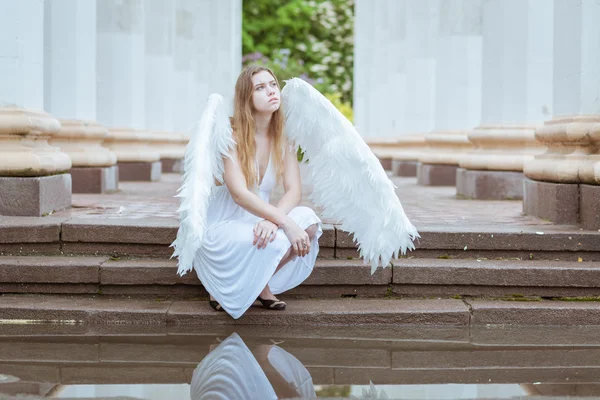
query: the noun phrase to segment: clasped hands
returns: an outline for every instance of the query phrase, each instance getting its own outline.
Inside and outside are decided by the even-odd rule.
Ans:
[[[308,234],[303,230],[294,222],[291,221],[282,226],[282,229],[290,241],[293,252],[302,258],[310,252],[310,242]],[[255,226],[253,230],[254,234],[254,238],[253,245],[256,245],[258,249],[266,248],[267,244],[275,240],[279,227],[274,223],[268,220],[260,220]]]

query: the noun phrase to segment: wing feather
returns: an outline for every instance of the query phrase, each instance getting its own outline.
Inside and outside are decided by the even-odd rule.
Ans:
[[[176,196],[180,198],[180,205],[177,211],[180,219],[180,224],[175,241],[170,246],[175,248],[172,257],[178,257],[178,275],[182,276],[192,269],[194,257],[201,246],[206,225],[208,207],[215,188],[215,178],[221,181],[224,168],[222,158],[229,155],[229,150],[234,144],[232,137],[232,131],[223,97],[218,94],[211,94],[185,150],[184,167],[184,172],[181,185]]]
[[[314,203],[323,208],[323,216],[341,222],[341,228],[353,234],[354,241],[358,243],[360,253],[366,263],[371,263],[371,270],[373,274],[380,263],[384,267],[388,266],[392,258],[396,258],[408,250],[414,249],[414,240],[420,236],[407,217],[395,191],[395,187],[383,169],[379,161],[348,119],[343,116],[331,102],[309,84],[298,78],[290,79],[282,91],[283,109],[285,117],[285,132],[291,142],[301,147],[308,159],[309,180],[313,187],[311,199]]]

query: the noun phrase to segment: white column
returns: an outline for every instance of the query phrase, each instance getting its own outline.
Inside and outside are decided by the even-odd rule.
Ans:
[[[354,123],[359,133],[371,143],[380,139],[390,140],[403,133],[405,126],[406,70],[405,44],[407,0],[384,0],[375,2],[358,0],[355,7],[355,55],[354,78]]]
[[[406,101],[406,127],[407,131],[415,133],[431,131],[434,127],[435,115],[435,89],[436,85],[435,72],[436,61],[435,56],[438,32],[440,12],[440,0],[407,1],[406,22],[406,98],[410,100]]]
[[[377,135],[372,131],[370,114],[371,108],[371,99],[369,86],[371,69],[373,63],[374,45],[373,37],[374,31],[374,25],[372,16],[374,11],[375,3],[370,0],[355,0],[355,7],[354,36],[355,47],[354,52],[354,78],[353,86],[354,124],[358,132],[364,137],[374,137]]]
[[[45,2],[44,51],[45,59],[44,82],[44,99],[45,109],[58,118],[65,119],[96,120],[96,0],[91,0],[83,2],[75,0],[52,0]]]
[[[548,122],[536,132],[536,137],[549,147],[546,153],[527,163],[524,173],[530,178],[541,181],[568,183],[583,183],[593,185],[600,185],[600,120],[600,102],[598,98],[600,91],[600,26],[597,22],[600,17],[600,3],[594,0],[583,0],[575,2],[567,0],[554,0],[555,9],[553,95],[554,119]]]
[[[57,148],[48,145],[48,140],[60,130],[59,121],[43,111],[44,89],[44,3],[37,0],[24,0],[20,1],[0,0],[0,29],[2,33],[0,41],[0,215],[40,216],[54,210],[61,210],[71,205],[71,179],[69,174],[62,174],[71,168],[71,159]]]
[[[143,129],[145,125],[145,81],[144,22],[143,5],[142,0],[102,0],[97,2],[97,119],[103,124],[109,127]]]
[[[524,161],[542,150],[534,135],[535,128],[552,114],[552,56],[553,4],[543,0],[490,0],[483,3],[483,60],[481,125],[469,134],[469,138],[477,147],[476,151],[461,159],[460,167],[476,170],[513,171],[522,172]]]
[[[440,16],[440,26],[436,49],[436,66],[435,131],[463,131],[474,128],[480,121],[481,107],[481,59],[482,49],[481,26],[481,0],[445,0],[441,3]]]
[[[165,131],[169,132],[173,130],[173,117],[175,100],[173,55],[174,51],[175,16],[175,2],[170,0],[144,0],[145,70],[145,127],[152,131]]]
[[[216,69],[218,78],[213,82],[214,86],[214,90],[228,97],[233,98],[234,92],[234,86],[241,69],[242,45],[241,47],[242,33],[242,0],[221,0],[220,2],[211,2],[213,19],[211,23],[215,36],[212,41],[215,51],[215,55]]]
[[[445,0],[440,3],[439,25],[435,49],[435,77],[434,130],[424,136],[430,148],[418,159],[424,164],[437,164],[447,166],[438,168],[424,167],[419,182],[424,184],[435,181],[439,184],[455,185],[455,175],[451,169],[458,166],[460,156],[471,148],[466,132],[474,127],[479,123],[481,98],[481,0]],[[441,175],[441,168],[444,168],[445,180],[433,179],[434,175]],[[425,175],[431,175],[431,180],[425,179]]]
[[[173,109],[173,124],[175,131],[182,132],[188,132],[194,120],[194,111],[191,104],[193,97],[198,94],[195,91],[193,68],[193,62],[196,51],[194,48],[194,27],[196,23],[195,18],[193,0],[175,0],[175,28],[173,62],[174,70],[175,105]],[[213,32],[205,27],[205,32]],[[207,62],[212,64],[212,60]]]
[[[62,130],[50,140],[50,145],[57,146],[71,157],[73,167],[110,167],[116,165],[116,155],[101,145],[107,133],[106,129],[95,122],[96,118],[96,0],[82,2],[75,0],[54,0],[45,2],[44,47],[45,66],[44,73],[44,99],[45,109],[61,120]],[[81,172],[73,169],[73,192],[81,192],[80,181],[89,182],[93,172],[80,177]],[[116,182],[116,169],[112,168],[111,182]],[[100,191],[101,185],[94,186]]]
[[[0,0],[0,26],[2,30],[2,39],[0,43],[0,106],[15,106],[39,111],[43,110],[43,66],[44,4],[37,0],[14,1],[10,0]]]

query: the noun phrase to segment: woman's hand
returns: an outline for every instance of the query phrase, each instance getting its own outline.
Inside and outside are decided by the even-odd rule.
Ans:
[[[286,235],[290,241],[292,248],[294,252],[297,256],[303,257],[309,253],[310,249],[310,242],[309,237],[306,231],[302,230],[294,221],[290,221],[282,227]]]
[[[266,248],[267,244],[275,239],[277,232],[278,226],[272,222],[268,220],[262,220],[257,223],[254,228],[254,240],[253,245],[256,245],[258,249]]]

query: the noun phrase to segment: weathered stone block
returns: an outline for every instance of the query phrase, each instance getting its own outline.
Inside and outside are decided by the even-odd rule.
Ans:
[[[523,182],[524,176],[522,172],[500,171],[470,170],[459,168],[456,173],[456,180],[457,195],[471,199],[492,200],[500,200],[523,199]]]
[[[118,190],[119,170],[116,165],[109,167],[82,167],[72,168],[70,172],[72,176],[73,193],[110,193]]]
[[[51,212],[62,210],[71,206],[71,197],[72,183],[70,174],[61,174],[57,175],[40,177],[0,177],[0,215],[23,216],[42,216]]]
[[[392,170],[394,176],[405,177],[417,177],[417,172],[418,162],[416,161],[392,160]]]
[[[162,165],[160,161],[153,162],[120,162],[117,164],[119,169],[119,177],[120,181],[157,181],[161,179]]]
[[[456,186],[456,172],[458,167],[456,165],[428,164],[419,163],[417,170],[417,182],[419,185],[432,186]]]
[[[557,224],[579,224],[579,185],[575,184],[563,184],[535,181],[525,178],[524,183],[523,209],[526,214],[551,221]]]

